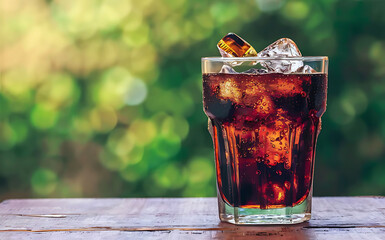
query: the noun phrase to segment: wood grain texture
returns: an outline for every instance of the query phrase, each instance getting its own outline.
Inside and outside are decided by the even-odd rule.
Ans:
[[[0,239],[81,239],[85,238],[96,239],[235,239],[368,239],[385,239],[385,197],[328,197],[318,198],[314,197],[313,202],[313,211],[312,218],[309,222],[295,225],[257,226],[239,226],[219,222],[217,214],[217,200],[213,198],[178,198],[116,199],[41,199],[7,200],[0,204]]]

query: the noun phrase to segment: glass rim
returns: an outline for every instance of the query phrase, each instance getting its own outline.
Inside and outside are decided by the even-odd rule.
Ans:
[[[326,56],[302,56],[300,57],[202,57],[201,60],[204,61],[226,62],[243,61],[253,61],[264,60],[262,61],[271,60],[285,60],[304,61],[328,61],[328,57]]]

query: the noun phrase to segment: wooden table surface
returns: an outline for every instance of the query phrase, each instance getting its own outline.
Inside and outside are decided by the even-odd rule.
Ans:
[[[295,225],[255,226],[239,226],[219,222],[217,214],[217,200],[213,198],[153,198],[141,199],[137,198],[127,199],[39,199],[7,200],[0,203],[0,239],[153,239],[371,239],[385,239],[385,197],[314,197],[313,202],[313,210],[312,219],[308,222]]]

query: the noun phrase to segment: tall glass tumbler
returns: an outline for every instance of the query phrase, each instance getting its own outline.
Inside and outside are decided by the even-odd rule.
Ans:
[[[202,59],[204,111],[209,119],[209,131],[212,137],[214,146],[220,220],[236,224],[288,224],[299,223],[310,219],[315,151],[317,138],[321,128],[321,117],[326,110],[328,57],[263,58],[253,57],[232,58],[210,57]],[[262,69],[253,69],[257,66],[276,66],[277,64],[285,67],[303,66],[293,72],[278,73]]]

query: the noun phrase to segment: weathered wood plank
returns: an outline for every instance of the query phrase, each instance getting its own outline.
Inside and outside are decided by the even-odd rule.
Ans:
[[[237,226],[219,222],[217,215],[217,203],[215,198],[145,199],[42,199],[8,200],[0,203],[0,239],[18,239],[21,235],[25,239],[45,239],[52,238],[57,239],[89,237],[96,239],[100,236],[112,237],[158,239],[162,236],[172,239],[199,237],[201,239],[209,239],[214,238],[223,239],[231,238],[262,239],[268,237],[275,239],[306,239],[310,237],[318,239],[337,239],[343,236],[349,236],[353,239],[381,239],[380,236],[385,236],[385,197],[328,197],[328,198],[313,198],[313,216],[311,222],[289,226]]]
[[[118,239],[182,239],[186,240],[191,239],[249,239],[258,239],[274,239],[272,240],[280,239],[293,240],[318,239],[323,240],[344,239],[371,240],[384,239],[385,233],[384,229],[372,229],[369,231],[361,229],[331,230],[322,229],[324,230],[310,231],[286,231],[282,232],[274,231],[253,231],[249,230],[245,231],[189,231],[149,231],[138,232],[116,231],[99,231],[55,232],[23,233],[25,232],[0,233],[0,239],[15,240],[30,240],[53,239],[57,240],[66,239],[91,239],[93,240]]]

